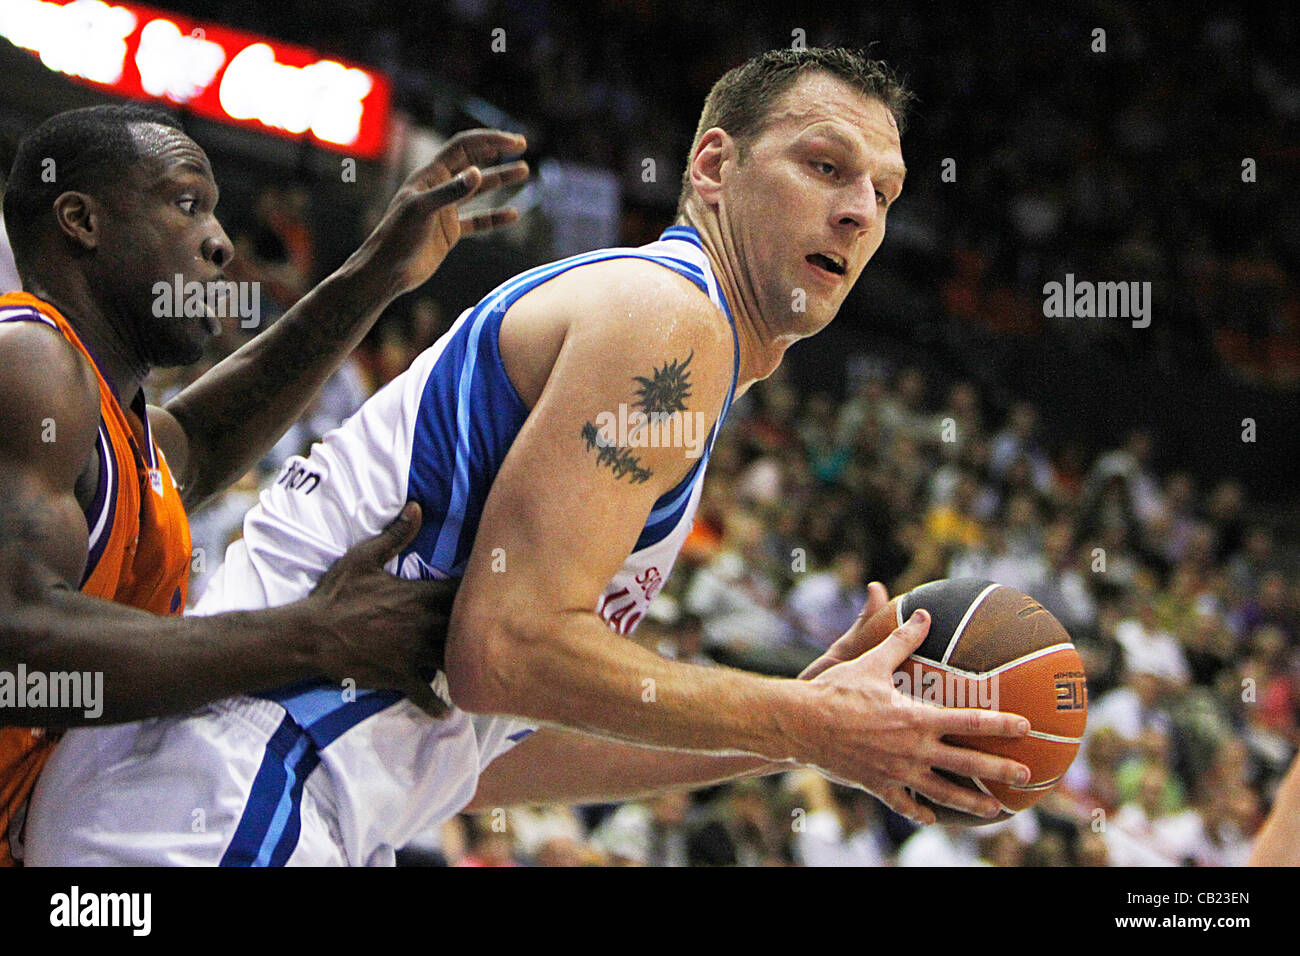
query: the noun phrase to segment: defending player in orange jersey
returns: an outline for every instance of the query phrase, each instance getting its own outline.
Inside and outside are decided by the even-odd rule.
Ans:
[[[483,129],[458,136],[401,188],[376,229],[346,263],[268,329],[161,408],[146,406],[141,384],[152,368],[194,363],[220,325],[211,312],[157,307],[157,283],[220,282],[234,249],[213,212],[219,195],[207,157],[168,114],[140,107],[110,106],[71,111],[48,119],[21,141],[4,197],[4,215],[24,291],[0,297],[0,668],[11,690],[29,676],[51,687],[57,675],[91,676],[103,690],[93,716],[107,722],[172,713],[230,695],[327,673],[400,690],[433,711],[443,707],[419,675],[433,664],[452,594],[445,584],[398,581],[381,567],[419,528],[418,508],[406,509],[385,532],[348,552],[306,600],[273,611],[182,620],[191,548],[186,512],[239,477],[272,446],[395,297],[427,280],[461,235],[514,221],[515,211],[502,209],[459,220],[457,202],[527,176],[523,162],[481,169],[526,146],[517,135]],[[25,803],[60,728],[84,722],[92,715],[53,696],[29,696],[0,694],[0,864],[13,862]]]

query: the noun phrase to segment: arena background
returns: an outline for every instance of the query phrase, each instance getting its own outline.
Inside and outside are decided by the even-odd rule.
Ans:
[[[790,44],[866,46],[906,75],[920,100],[902,144],[910,173],[884,243],[831,329],[792,350],[784,368],[741,401],[714,454],[698,523],[675,578],[636,638],[675,656],[790,674],[848,626],[873,578],[897,593],[931,578],[974,573],[1032,592],[1066,623],[1088,662],[1091,714],[1087,747],[1059,792],[999,829],[914,831],[870,799],[802,773],[621,807],[560,808],[459,819],[404,854],[408,863],[1240,865],[1277,782],[1300,742],[1300,500],[1300,327],[1296,31],[1296,10],[1166,3],[766,5],[627,2],[382,3],[377,0],[193,1],[132,8],[142,20],[173,17],[184,36],[227,27],[367,68],[388,85],[392,108],[373,158],[172,104],[212,159],[222,196],[218,213],[239,250],[231,278],[262,282],[262,327],[345,258],[405,172],[457,129],[490,124],[527,133],[536,178],[514,199],[526,215],[503,235],[462,243],[427,286],[397,302],[299,425],[239,487],[194,516],[196,595],[277,464],[339,422],[492,286],[526,267],[595,246],[647,242],[672,221],[684,159],[704,95],[715,78],[757,51]],[[0,0],[0,52],[0,168],[7,171],[17,137],[57,110],[118,98],[110,87],[66,74],[95,72],[107,6],[80,2],[83,31],[48,28],[56,3]],[[1044,284],[1076,280],[1152,283],[1150,321],[1047,317]],[[208,364],[257,332],[230,321]],[[150,381],[154,401],[184,384],[174,372]]]

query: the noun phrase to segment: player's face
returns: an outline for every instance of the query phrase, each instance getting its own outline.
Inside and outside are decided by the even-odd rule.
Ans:
[[[729,227],[765,319],[780,333],[801,337],[818,332],[832,320],[863,269],[884,239],[887,209],[901,192],[905,171],[898,128],[885,104],[863,95],[831,74],[816,73],[800,78],[774,105],[763,133],[754,141],[725,188]]]
[[[105,225],[103,285],[116,313],[129,319],[139,354],[155,367],[189,364],[201,358],[205,341],[221,327],[205,310],[185,309],[187,297],[174,295],[178,275],[183,289],[189,282],[207,283],[224,279],[223,269],[233,256],[233,246],[213,213],[219,194],[206,155],[193,141],[177,130],[153,124],[138,124],[134,130],[143,157],[108,206]],[[156,292],[156,283],[165,283],[171,290],[171,295]]]

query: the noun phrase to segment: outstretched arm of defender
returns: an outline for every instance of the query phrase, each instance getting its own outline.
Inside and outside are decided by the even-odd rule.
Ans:
[[[716,421],[729,386],[732,362],[731,336],[725,320],[691,283],[648,263],[615,262],[576,268],[527,296],[573,316],[545,386],[505,460],[488,497],[449,629],[446,672],[455,702],[472,711],[505,713],[653,746],[712,752],[739,752],[815,766],[829,775],[864,786],[900,811],[921,819],[930,816],[904,792],[910,786],[942,803],[974,812],[993,813],[993,801],[942,780],[932,768],[1014,782],[1027,778],[1027,769],[1008,760],[945,744],[942,735],[967,733],[1015,736],[1027,730],[1024,720],[1012,715],[924,706],[894,691],[891,672],[921,642],[929,620],[921,616],[863,657],[831,668],[812,681],[780,680],[668,661],[613,634],[593,611],[603,589],[632,551],[655,501],[686,474],[692,461],[684,448],[616,446],[591,434],[601,416],[638,403],[656,370],[690,361],[691,379],[685,410]],[[494,554],[505,554],[506,571],[494,571]]]
[[[494,166],[504,156],[520,152],[527,146],[523,136],[495,130],[472,130],[455,135],[426,166],[413,173],[390,203],[377,228],[344,264],[274,324],[150,415],[156,435],[179,479],[186,507],[194,507],[245,473],[304,411],[322,385],[361,340],[390,301],[426,281],[463,235],[487,231],[518,219],[515,209],[501,208],[463,217],[457,207],[465,200],[524,180],[529,172],[523,161]]]
[[[434,665],[453,591],[443,583],[400,581],[382,568],[416,533],[420,519],[415,506],[379,537],[360,543],[336,563],[309,599],[266,611],[185,618],[160,616],[82,594],[78,589],[87,561],[88,528],[74,489],[94,444],[100,414],[97,384],[90,366],[54,331],[35,322],[0,325],[0,671],[103,674],[102,699],[94,707],[0,707],[0,726],[60,727],[96,721],[109,722],[175,713],[233,694],[269,688],[327,672],[369,686],[393,686],[432,711],[441,706],[418,672]]]

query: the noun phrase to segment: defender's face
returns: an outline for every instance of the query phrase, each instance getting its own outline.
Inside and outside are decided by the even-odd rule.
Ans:
[[[152,124],[140,124],[134,129],[142,156],[113,203],[106,227],[104,282],[120,313],[130,316],[136,327],[142,354],[156,367],[189,364],[201,358],[205,341],[221,327],[207,315],[186,315],[185,303],[174,296],[161,298],[153,290],[160,281],[174,289],[177,275],[182,285],[190,282],[207,283],[224,279],[223,269],[233,256],[232,244],[214,214],[218,192],[207,157],[199,146],[178,130]]]
[[[901,193],[905,171],[898,128],[886,106],[826,72],[803,76],[773,105],[767,126],[723,184],[724,213],[741,262],[757,295],[762,316],[778,333],[797,338],[811,335],[828,325],[884,237],[887,209]]]

